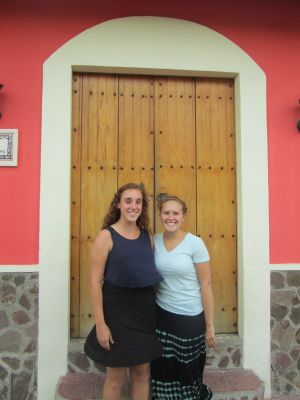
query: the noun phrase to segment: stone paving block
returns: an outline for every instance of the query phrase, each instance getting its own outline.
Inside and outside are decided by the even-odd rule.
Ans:
[[[204,383],[208,385],[214,393],[215,392],[230,392],[231,390],[231,386],[227,379],[226,379],[225,375],[223,371],[220,373],[216,373],[216,371],[212,369],[206,369],[204,375]]]
[[[254,391],[258,389],[263,383],[252,371],[246,370],[229,370],[225,372],[225,374],[226,378],[229,382],[232,388],[233,389],[239,391]]]
[[[98,374],[90,373],[74,373],[68,374],[60,378],[58,384],[56,396],[56,400],[100,400],[102,392],[105,374],[100,372]],[[122,394],[122,400],[128,398],[128,384],[126,384],[123,389]]]
[[[243,369],[222,369],[216,370],[207,368],[204,374],[204,380],[212,390],[214,392],[223,392],[225,393],[235,391],[243,392],[251,391],[255,391],[259,389],[263,384],[263,383],[252,371]]]

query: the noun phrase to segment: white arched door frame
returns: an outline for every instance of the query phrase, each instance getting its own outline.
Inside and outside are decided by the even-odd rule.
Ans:
[[[243,366],[254,370],[265,382],[267,395],[270,389],[270,348],[269,325],[270,320],[269,243],[268,175],[266,113],[266,85],[264,73],[244,51],[225,37],[203,26],[183,20],[157,17],[128,17],[108,21],[91,28],[72,39],[60,48],[44,63],[43,79],[41,180],[40,215],[40,253],[39,257],[40,295],[38,369],[39,398],[52,399],[58,377],[66,372],[67,354],[69,335],[70,216],[71,154],[71,97],[73,71],[164,75],[230,77],[235,78],[237,174],[238,266],[238,331],[243,341]]]

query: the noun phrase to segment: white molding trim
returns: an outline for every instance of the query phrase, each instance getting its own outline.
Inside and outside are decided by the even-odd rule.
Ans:
[[[13,273],[20,272],[39,272],[39,266],[38,264],[36,265],[0,265],[0,273],[5,272],[9,272]]]
[[[71,90],[72,70],[91,72],[99,71],[122,72],[146,74],[152,73],[169,75],[235,77],[237,160],[238,253],[239,332],[244,344],[244,367],[253,369],[265,383],[265,397],[270,396],[270,342],[269,329],[270,313],[268,176],[266,110],[266,81],[264,73],[244,51],[225,37],[203,26],[183,20],[157,17],[127,17],[104,22],[80,34],[62,46],[44,63],[43,86],[40,225],[40,303],[38,369],[39,399],[52,400],[58,378],[66,372],[67,350],[69,335],[70,190],[71,162]],[[255,300],[259,293],[259,308]]]
[[[270,267],[270,271],[300,271],[300,264],[271,264]]]

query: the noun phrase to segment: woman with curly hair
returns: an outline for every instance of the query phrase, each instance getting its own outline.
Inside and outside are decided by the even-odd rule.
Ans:
[[[215,348],[216,344],[213,317],[213,298],[210,273],[209,256],[203,241],[198,237],[181,229],[187,212],[186,202],[176,196],[161,194],[157,197],[160,218],[165,232],[155,235],[154,241],[156,266],[164,279],[157,287],[157,334],[163,346],[163,356],[151,363],[152,389],[152,400],[159,400],[177,399],[186,400],[208,400],[212,398],[212,392],[203,382],[203,373],[206,357],[206,344]]]
[[[130,183],[119,188],[112,201],[101,230],[93,243],[91,255],[91,294],[93,310],[96,324],[89,334],[85,343],[85,352],[92,360],[107,367],[107,371],[102,396],[103,400],[116,400],[120,398],[121,389],[125,381],[128,366],[130,370],[132,398],[136,400],[149,400],[149,363],[162,355],[162,350],[161,346],[155,335],[156,317],[154,285],[163,280],[155,267],[153,251],[149,233],[148,202],[143,185]]]

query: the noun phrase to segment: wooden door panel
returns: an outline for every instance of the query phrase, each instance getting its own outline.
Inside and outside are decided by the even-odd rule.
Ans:
[[[127,76],[119,78],[119,164],[118,185],[119,187],[129,182],[144,183],[149,199],[149,216],[152,228],[154,227],[153,220],[153,214],[154,206],[153,202],[154,188],[154,131],[153,108],[153,90],[154,92],[153,80],[148,78]]]
[[[198,217],[200,218],[201,222],[199,233],[204,234],[208,232],[215,235],[222,230],[222,234],[226,237],[234,235],[233,238],[236,239],[235,234],[236,230],[235,205],[235,182],[234,175],[229,172],[223,172],[207,170],[202,170],[197,173],[198,191],[200,200],[198,202]]]
[[[155,179],[155,193],[166,192],[176,195],[183,198],[187,205],[189,211],[184,224],[184,228],[196,234],[196,177],[195,166],[196,162],[195,151],[195,115],[194,98],[195,88],[193,79],[183,78],[169,78],[161,77],[155,79],[155,104],[154,108],[155,118],[155,166],[156,170]],[[158,213],[156,213],[156,231],[160,231],[161,229]]]
[[[81,173],[81,225],[80,248],[80,319],[79,334],[81,338],[87,334],[93,322],[89,292],[90,270],[90,250],[92,241],[100,230],[104,215],[107,211],[110,202],[117,188],[117,159],[118,109],[118,99],[117,95],[118,85],[117,77],[113,76],[86,75],[83,79],[82,114]]]
[[[196,121],[197,151],[197,194],[198,199],[197,220],[197,229],[207,245],[211,256],[212,276],[215,301],[215,311],[216,331],[221,332],[236,332],[236,312],[237,308],[236,287],[236,195],[235,159],[234,130],[233,86],[231,80],[196,79]]]
[[[202,133],[197,135],[197,155],[202,165],[226,169],[235,166],[234,115],[233,85],[232,80],[208,79],[199,78],[196,82],[196,87],[197,131]]]
[[[72,277],[71,298],[71,333],[73,337],[85,337],[93,322],[89,293],[89,257],[91,243],[99,231],[110,201],[118,187],[128,182],[143,182],[149,195],[152,226],[157,231],[161,230],[158,215],[154,210],[154,196],[160,192],[168,192],[183,198],[189,207],[184,229],[199,235],[203,238],[210,252],[215,300],[216,332],[236,332],[236,217],[234,91],[232,80],[222,79],[127,76],[85,74],[74,74],[72,130],[73,143],[72,158],[72,180],[71,273]]]
[[[215,301],[215,318],[217,331],[222,332],[232,332],[236,330],[236,247],[235,191],[233,189],[233,176],[229,176],[202,171],[198,173],[197,186],[199,190],[198,215],[198,225],[199,233],[207,245],[211,257],[212,277]],[[233,314],[234,318],[229,316]]]
[[[225,239],[218,237],[210,239],[205,236],[203,238],[208,248],[212,261],[213,277],[212,281],[214,297],[215,307],[214,317],[215,321],[215,328],[217,333],[234,333],[237,329],[236,320],[237,316],[236,293],[236,284],[237,286],[236,276],[235,257],[231,254],[235,252],[234,241],[230,240],[230,238]],[[224,252],[224,248],[226,248],[226,252]]]
[[[71,297],[70,301],[71,307],[70,313],[71,317],[70,324],[70,329],[72,337],[79,337],[79,305],[80,299],[79,295],[80,277],[79,269],[80,263],[80,222],[81,206],[80,202],[81,170],[81,116],[82,79],[82,74],[74,74],[73,78],[72,91],[73,100],[72,105],[72,169],[71,184],[72,188],[71,203],[71,277]]]

